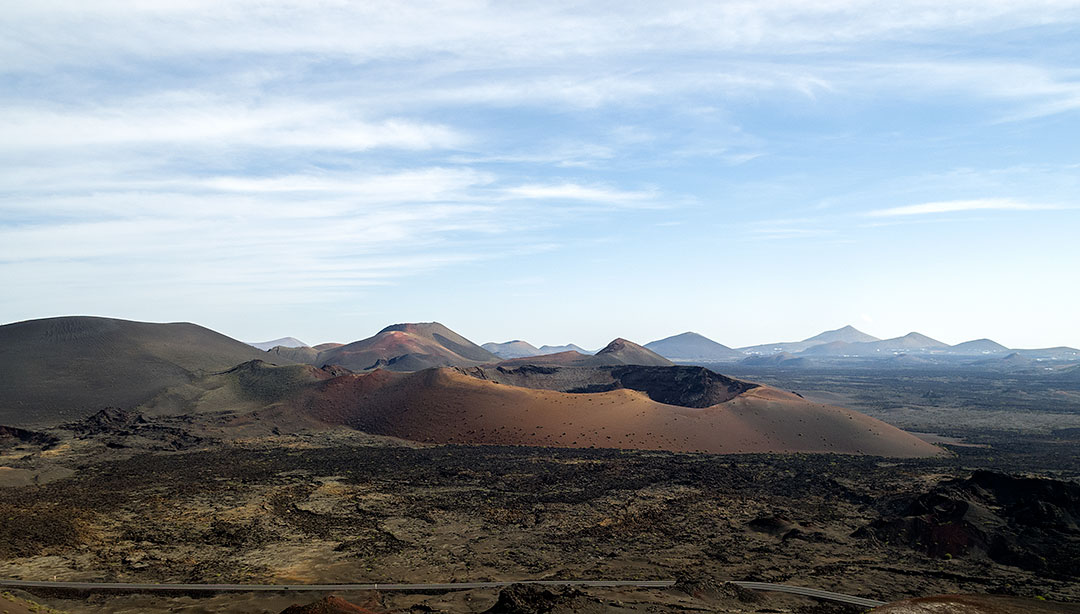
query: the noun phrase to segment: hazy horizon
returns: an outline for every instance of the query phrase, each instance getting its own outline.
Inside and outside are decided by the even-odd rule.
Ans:
[[[594,350],[618,335],[642,343],[692,330],[731,347],[801,339],[849,324],[883,339],[917,331],[950,344],[986,337],[1015,348],[1078,346],[1080,171],[1076,124],[1080,110],[1080,2],[836,3],[821,8],[791,1],[664,5],[442,3],[421,11],[394,3],[193,2],[144,4],[119,1],[106,3],[44,2],[8,7],[0,31],[0,113],[6,132],[0,143],[0,322],[82,313],[146,321],[192,321],[246,342],[293,336],[310,343],[360,340],[395,322],[437,320],[478,343],[524,339],[536,345],[573,343]]]
[[[880,335],[859,326],[847,325],[819,329],[805,334],[799,337],[762,339],[748,343],[735,344],[696,330],[687,329],[649,338],[638,338],[617,333],[594,344],[579,343],[575,340],[552,341],[513,337],[502,339],[491,338],[466,334],[451,324],[438,320],[389,321],[357,336],[329,338],[313,341],[302,336],[289,334],[251,338],[237,336],[223,330],[215,329],[202,323],[187,320],[173,321],[137,320],[132,321],[143,321],[155,323],[165,323],[188,322],[206,327],[245,343],[253,344],[290,338],[300,341],[311,347],[325,343],[349,343],[373,336],[385,328],[394,324],[428,322],[438,322],[459,333],[478,345],[488,343],[505,343],[515,341],[525,341],[539,348],[546,345],[552,346],[575,345],[589,351],[595,351],[603,348],[614,339],[621,337],[642,345],[687,333],[695,333],[734,349],[776,343],[800,342],[822,333],[835,331],[848,326],[883,340],[901,337],[911,333],[919,333],[951,345],[989,338],[982,337],[959,340],[944,339],[919,331],[913,330],[891,335]],[[1012,346],[1005,344],[1009,349],[1045,349],[1067,345],[1062,343],[1044,346]],[[83,316],[113,318],[117,316],[95,314],[61,314],[43,317],[74,317]],[[0,322],[1,326],[18,322]],[[990,338],[993,342],[998,339]]]

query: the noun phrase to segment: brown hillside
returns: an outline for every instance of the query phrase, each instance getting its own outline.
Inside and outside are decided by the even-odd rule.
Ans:
[[[319,353],[316,365],[339,365],[354,370],[366,370],[381,368],[397,371],[415,371],[438,366],[467,366],[497,362],[498,357],[438,323],[422,323],[418,324],[398,324],[387,327],[372,337]]]
[[[550,354],[516,358],[501,361],[497,365],[507,367],[514,367],[528,365],[578,366],[584,366],[586,362],[591,356],[575,351],[567,351]]]
[[[262,359],[284,364],[290,362],[203,327],[188,323],[157,324],[95,317],[60,317],[0,325],[0,424],[39,425],[55,424],[88,416],[107,406],[132,407],[145,402],[167,388],[193,382],[208,374],[225,370],[245,361]]]
[[[549,365],[527,365],[514,368],[500,365],[493,367],[477,367],[458,369],[463,373],[479,379],[526,388],[576,393],[606,392],[618,389],[628,389],[645,393],[650,399],[665,404],[696,408],[704,408],[728,401],[758,385],[724,376],[700,366],[682,366],[660,367],[628,365],[597,367],[565,367]]]
[[[314,417],[323,422],[347,425],[368,432],[427,442],[444,443],[623,448],[724,453],[777,452],[827,452],[904,457],[932,456],[941,450],[887,424],[846,409],[807,402],[801,397],[766,387],[752,387],[729,401],[701,409],[676,406],[653,401],[643,392],[625,389],[585,394],[532,389],[481,380],[456,370],[443,368],[408,374],[381,371],[335,378],[317,386],[302,405]]]
[[[317,348],[309,347],[294,347],[276,346],[266,351],[271,358],[283,358],[291,362],[313,365],[317,363],[320,352]]]
[[[640,345],[618,337],[594,355],[588,355],[573,350],[549,354],[515,358],[501,361],[497,364],[506,367],[512,367],[528,365],[546,365],[588,367],[623,365],[666,366],[674,366],[673,362]]]
[[[613,365],[637,365],[660,366],[673,366],[673,362],[642,346],[621,338],[616,338],[604,348],[586,360],[585,364],[590,366]]]

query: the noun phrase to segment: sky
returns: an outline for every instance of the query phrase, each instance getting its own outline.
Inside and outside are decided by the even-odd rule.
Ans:
[[[311,344],[362,339],[395,322],[439,321],[477,342],[516,340],[597,348],[619,335],[642,343],[692,329],[729,346],[801,339],[847,323],[882,338],[918,331],[949,343],[988,336],[1011,347],[1080,346],[1080,1],[1072,0],[663,2],[441,2],[36,0],[4,3],[0,34],[0,322],[82,313],[148,321],[192,321],[247,342],[293,335]]]

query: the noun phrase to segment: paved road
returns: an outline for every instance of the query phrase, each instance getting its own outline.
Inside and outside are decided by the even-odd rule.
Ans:
[[[821,599],[841,602],[870,608],[884,605],[884,602],[855,596],[851,596],[824,590],[802,587],[778,584],[744,581],[734,581],[733,583],[748,589],[788,593],[807,596]]]
[[[395,583],[335,584],[250,585],[246,584],[150,584],[128,583],[64,582],[0,579],[0,586],[22,588],[40,588],[145,592],[248,592],[252,591],[297,592],[339,592],[372,590],[393,591],[399,590],[424,591],[500,588],[515,584],[527,584],[549,586],[610,587],[667,588],[674,586],[674,580],[643,581],[539,580],[411,584]],[[732,582],[747,589],[765,591],[782,592],[866,607],[877,607],[885,602],[816,589],[779,584],[744,581]]]

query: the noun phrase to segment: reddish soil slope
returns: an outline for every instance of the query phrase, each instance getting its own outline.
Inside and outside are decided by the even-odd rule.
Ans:
[[[622,338],[616,338],[604,348],[586,360],[586,364],[590,366],[611,365],[619,365],[672,366],[673,362],[642,346]]]
[[[575,366],[584,365],[591,356],[574,351],[563,352],[504,360],[499,363],[499,366],[510,367],[529,365]]]
[[[523,388],[479,379],[445,367],[405,375],[378,370],[368,374],[343,376],[318,384],[301,403],[306,411],[323,422],[347,425],[369,432],[426,442],[445,443],[625,448],[722,453],[775,452],[828,452],[905,457],[932,456],[942,451],[892,426],[850,410],[808,402],[798,396],[766,387],[754,387],[726,402],[700,409],[658,403],[640,391],[623,389],[583,394]]]
[[[438,366],[466,366],[498,362],[498,357],[438,323],[422,323],[418,324],[398,324],[387,327],[373,337],[321,352],[315,364],[320,366],[339,365],[354,370],[366,370],[376,368],[383,368],[395,371],[415,371]]]

